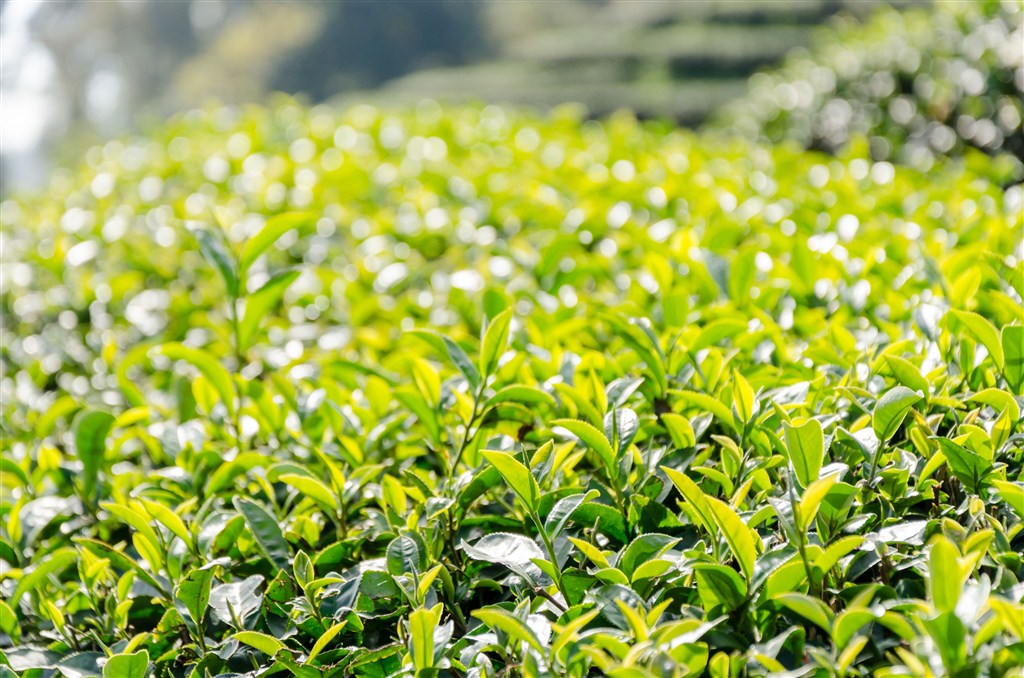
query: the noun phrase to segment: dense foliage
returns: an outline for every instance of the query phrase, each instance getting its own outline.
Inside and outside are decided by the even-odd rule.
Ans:
[[[1017,0],[954,0],[935,2],[933,6],[908,10],[881,9],[863,23],[851,18],[839,20],[821,34],[812,50],[798,50],[780,68],[752,77],[749,95],[729,108],[722,121],[746,133],[769,141],[795,140],[808,147],[834,151],[858,137],[868,137],[873,158],[929,167],[936,158],[971,147],[991,153],[1006,151],[1024,160],[1024,138],[1021,125],[1024,114],[1024,4]]]
[[[1024,665],[1024,559],[1021,408],[1024,379],[1022,190],[1002,188],[982,155],[926,173],[850,154],[840,158],[693,135],[621,118],[582,123],[567,109],[542,119],[494,108],[407,111],[307,109],[287,100],[274,108],[192,112],[147,137],[97,147],[76,172],[57,175],[45,197],[3,203],[3,368],[0,626],[6,676],[247,676],[744,675],[1018,675]]]

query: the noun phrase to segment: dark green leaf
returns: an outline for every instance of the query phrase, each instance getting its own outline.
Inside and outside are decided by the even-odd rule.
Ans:
[[[390,543],[387,549],[386,558],[388,570],[392,575],[412,574],[419,572],[421,556],[419,548],[415,540],[407,536],[399,536]]]
[[[213,570],[209,567],[203,567],[189,572],[178,585],[176,593],[178,599],[182,601],[193,619],[198,625],[204,621],[206,611],[209,601],[211,585],[213,578]]]
[[[1001,345],[1004,359],[1003,372],[1011,390],[1018,395],[1024,395],[1024,325],[1005,326],[1001,333]]]
[[[252,533],[264,554],[277,569],[290,570],[292,556],[290,547],[286,541],[277,520],[261,506],[255,502],[245,498],[235,497],[233,501],[234,507],[245,519]]]
[[[949,439],[940,437],[932,437],[938,444],[942,453],[955,477],[973,494],[980,494],[981,490],[987,485],[988,476],[992,469],[992,463],[984,458]]]

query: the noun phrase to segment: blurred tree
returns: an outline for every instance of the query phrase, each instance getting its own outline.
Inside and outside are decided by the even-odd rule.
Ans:
[[[286,54],[278,63],[268,84],[271,89],[291,92],[303,91],[315,99],[322,99],[351,88],[371,88],[393,78],[421,68],[463,63],[479,58],[489,52],[480,22],[480,4],[451,0],[397,0],[389,2],[368,2],[360,0],[323,4],[322,29],[299,50]]]
[[[207,29],[209,36],[197,53],[189,56],[172,72],[172,88],[179,106],[191,106],[210,98],[232,103],[258,101],[265,95],[280,60],[304,49],[319,33],[331,6],[309,3],[268,3],[254,2],[241,9],[234,5],[229,19],[225,13],[211,18],[221,26]],[[332,64],[322,63],[292,81],[283,89],[290,92],[307,92],[309,86],[329,76]],[[194,18],[193,23],[203,25],[203,20]]]

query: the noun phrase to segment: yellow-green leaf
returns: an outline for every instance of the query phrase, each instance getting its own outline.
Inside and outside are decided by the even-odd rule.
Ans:
[[[267,219],[261,230],[248,240],[243,247],[239,259],[239,272],[243,277],[256,259],[287,232],[293,229],[302,229],[316,223],[311,214],[299,212],[289,212],[276,215]]]
[[[928,560],[929,572],[928,582],[931,592],[931,599],[936,609],[941,612],[953,612],[960,597],[963,581],[963,569],[960,564],[959,559],[960,554],[955,544],[946,537],[941,535],[933,541]]]
[[[429,609],[421,608],[411,612],[409,619],[409,627],[411,650],[414,668],[418,672],[433,667],[434,646],[433,637],[434,631],[440,618],[441,602]]]
[[[1004,355],[999,333],[989,320],[975,312],[956,310],[950,310],[947,317],[955,318],[963,329],[986,348],[997,368],[1002,369],[1004,364]]]
[[[577,437],[600,457],[610,475],[617,475],[615,453],[610,443],[602,432],[589,423],[581,420],[567,419],[554,420],[551,425],[564,428]]]
[[[516,642],[525,642],[539,652],[544,653],[544,649],[534,633],[522,620],[503,609],[495,605],[472,611],[472,616],[478,619],[486,625],[503,632]]]
[[[497,451],[484,450],[481,453],[489,463],[495,467],[528,510],[534,512],[538,509],[540,498],[540,489],[538,484],[529,469],[508,453]]]
[[[315,660],[316,658],[330,643],[347,625],[347,621],[343,621],[334,624],[328,629],[318,638],[304,663],[309,664]]]
[[[824,458],[824,438],[821,426],[818,420],[812,418],[799,426],[794,426],[787,423],[783,423],[786,452],[787,450],[791,463],[801,485],[806,488],[818,479]]]
[[[733,554],[738,562],[747,582],[752,581],[758,549],[757,545],[760,539],[727,504],[713,497],[705,496],[713,516]]]
[[[666,413],[661,415],[661,419],[668,431],[674,445],[678,448],[683,449],[693,447],[696,443],[696,438],[695,433],[689,420],[682,415],[674,413]]]
[[[805,532],[813,522],[822,502],[832,487],[839,479],[841,474],[837,473],[832,473],[811,483],[804,492],[798,506],[799,510],[798,527]]]
[[[831,611],[822,600],[798,592],[790,592],[777,595],[772,599],[809,621],[830,633],[833,620],[833,615]]]
[[[993,481],[992,484],[996,489],[1001,499],[1019,516],[1024,520],[1024,486],[1014,483],[1003,481]]]
[[[688,504],[693,508],[706,531],[713,537],[716,533],[716,520],[704,492],[688,476],[677,470],[662,466],[662,470],[668,477],[680,492]]]
[[[206,351],[189,347],[179,343],[162,344],[156,351],[173,360],[182,360],[192,365],[206,377],[214,387],[229,413],[233,413],[236,406],[235,401],[235,392],[231,375],[211,354]]]
[[[281,650],[285,648],[285,644],[274,637],[263,633],[251,631],[244,631],[234,634],[233,638],[244,644],[256,649],[271,657],[275,655]]]
[[[338,511],[338,501],[334,493],[322,482],[314,478],[298,474],[287,473],[279,476],[279,480],[295,488],[301,493],[314,501],[328,511]]]
[[[921,395],[901,385],[893,388],[884,394],[876,404],[872,414],[872,426],[879,439],[883,442],[887,441],[896,433],[912,406],[922,399]]]
[[[510,324],[512,315],[512,309],[508,308],[492,319],[486,329],[482,340],[480,358],[480,373],[485,376],[493,373],[499,359],[504,352],[508,342]]]
[[[186,545],[191,546],[191,535],[185,523],[178,515],[168,508],[159,503],[145,499],[140,499],[141,503],[149,515],[163,525],[173,534],[182,540]]]

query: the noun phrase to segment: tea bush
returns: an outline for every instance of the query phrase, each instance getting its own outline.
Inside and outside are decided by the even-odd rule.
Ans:
[[[76,171],[57,175],[46,195],[3,202],[2,463],[0,617],[5,676],[469,676],[1018,675],[1024,665],[1024,561],[1021,406],[1024,389],[1022,190],[1002,188],[982,155],[922,172],[849,153],[837,157],[699,135],[619,117],[583,123],[572,108],[542,118],[497,108],[309,109],[285,99],[271,108],[213,109],[187,114],[146,136],[96,147]]]
[[[879,10],[863,23],[851,18],[838,21],[820,34],[813,49],[795,52],[778,69],[752,77],[748,96],[730,107],[721,121],[747,134],[770,141],[793,140],[810,147],[833,151],[860,137],[868,137],[874,159],[893,160],[925,168],[942,156],[959,153],[966,147],[977,148],[993,154],[1004,151],[1024,160],[1024,138],[1021,133],[1024,89],[1024,5],[1017,0],[951,0],[901,12],[890,8]]]

